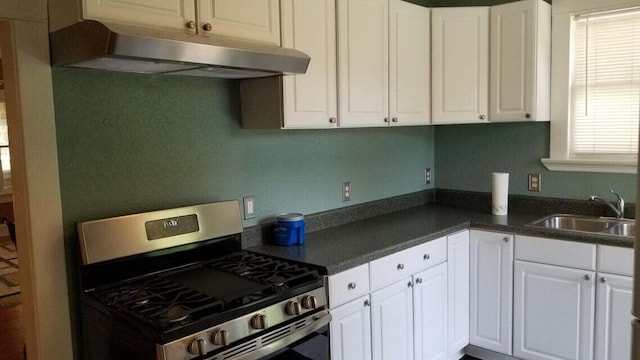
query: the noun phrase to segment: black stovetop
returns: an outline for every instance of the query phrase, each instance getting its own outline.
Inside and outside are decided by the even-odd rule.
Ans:
[[[317,270],[305,265],[246,251],[239,251],[216,259],[184,265],[170,270],[162,271],[96,287],[85,294],[122,319],[136,323],[162,342],[171,341],[194,332],[213,326],[288,298],[321,286],[323,281]]]

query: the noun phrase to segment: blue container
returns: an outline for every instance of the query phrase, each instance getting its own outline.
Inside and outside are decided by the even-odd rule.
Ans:
[[[276,217],[275,232],[275,245],[290,246],[300,244],[304,244],[305,240],[305,223],[303,214],[295,213],[291,213],[287,214],[283,214]]]

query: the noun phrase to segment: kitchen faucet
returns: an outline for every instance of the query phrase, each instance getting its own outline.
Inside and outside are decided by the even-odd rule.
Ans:
[[[602,199],[597,196],[592,195],[589,198],[590,201],[600,201],[604,203],[610,207],[615,213],[617,218],[624,218],[624,204],[625,206],[624,200],[620,195],[616,193],[612,190],[610,190],[610,193],[616,196],[617,200],[613,206],[613,204]]]

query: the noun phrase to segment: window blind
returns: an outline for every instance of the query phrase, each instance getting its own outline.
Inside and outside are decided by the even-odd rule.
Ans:
[[[573,64],[571,84],[571,143],[570,150],[572,158],[600,158],[628,160],[637,158],[638,146],[638,126],[640,118],[640,9],[622,11],[574,17],[573,50]]]

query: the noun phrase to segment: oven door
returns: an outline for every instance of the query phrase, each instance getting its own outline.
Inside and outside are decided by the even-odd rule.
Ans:
[[[213,360],[321,360],[329,360],[329,324],[331,317],[328,310],[324,309],[305,318],[261,335],[258,339],[254,339],[246,343],[233,346],[232,348],[207,358]]]

